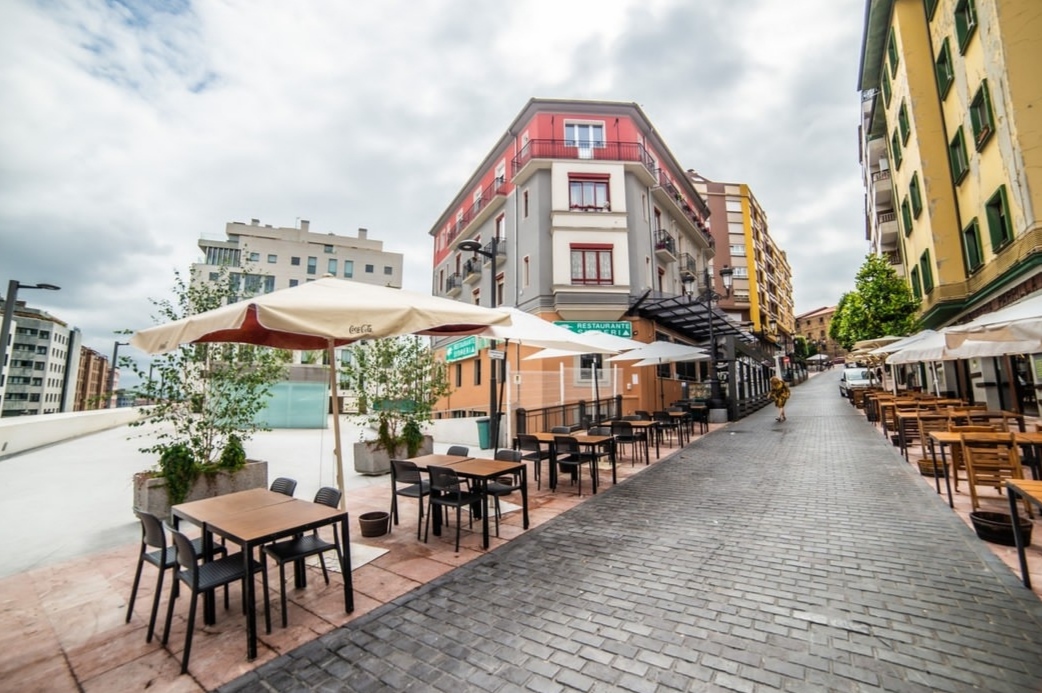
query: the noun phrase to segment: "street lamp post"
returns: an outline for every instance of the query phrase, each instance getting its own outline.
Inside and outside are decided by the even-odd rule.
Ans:
[[[6,363],[8,339],[16,303],[18,289],[29,289],[60,290],[59,286],[47,283],[29,284],[23,284],[16,280],[9,280],[8,289],[5,299],[2,323],[0,327],[0,386],[5,385],[4,368]]]
[[[704,270],[702,291],[695,300],[706,305],[708,309],[709,322],[710,366],[709,382],[710,390],[709,409],[720,408],[724,400],[720,388],[718,377],[718,357],[715,330],[713,308],[714,302],[726,296],[730,296],[733,279],[733,269],[725,265],[719,272],[726,294],[721,296],[714,289],[712,281],[712,275],[708,266]],[[689,275],[685,283],[689,287],[694,284],[694,277]]]
[[[107,390],[106,408],[113,408],[112,403],[114,396],[114,381],[119,349],[120,346],[129,345],[129,342],[123,342],[115,341],[112,359],[110,367]]]
[[[458,246],[459,250],[483,256],[490,261],[489,286],[489,304],[492,309],[497,308],[496,283],[496,259],[498,252],[499,238],[493,234],[487,251],[477,240],[469,240],[461,242]],[[494,339],[489,342],[489,363],[490,367],[489,382],[490,386],[489,403],[489,421],[490,443],[493,450],[497,450],[499,432],[498,428],[499,420],[497,402],[497,384],[496,361],[493,357],[496,350],[497,343]]]

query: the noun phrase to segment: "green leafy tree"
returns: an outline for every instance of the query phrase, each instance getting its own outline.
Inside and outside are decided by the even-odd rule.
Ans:
[[[378,446],[392,454],[403,444],[411,457],[417,454],[423,439],[421,426],[431,420],[434,404],[450,392],[446,364],[436,359],[425,340],[415,336],[365,341],[355,345],[350,352],[350,359],[342,365],[340,372],[342,385],[356,394],[361,419],[377,431]]]
[[[198,474],[236,466],[243,458],[242,443],[263,427],[255,421],[258,414],[267,404],[272,386],[284,377],[289,359],[289,352],[249,345],[213,343],[182,346],[154,358],[149,372],[144,372],[137,363],[128,358],[121,359],[121,366],[129,368],[142,381],[137,395],[151,403],[140,410],[144,417],[132,425],[155,424],[155,432],[150,434],[153,443],[140,451],[158,454],[161,460],[176,452],[177,464],[161,464],[157,472],[165,476],[172,470],[191,479]],[[157,325],[216,308],[242,296],[238,284],[225,268],[214,281],[201,281],[193,273],[189,282],[175,270],[174,300],[150,299],[157,311],[153,318]],[[181,488],[182,483],[168,478],[170,489]],[[184,458],[192,460],[192,465],[185,465]],[[171,493],[171,502],[179,502]]]
[[[854,291],[846,293],[841,297],[829,327],[829,336],[849,351],[858,341],[890,335],[898,336],[912,334],[917,328],[917,316],[920,301],[913,296],[907,283],[897,275],[892,266],[881,256],[869,254],[856,275]]]

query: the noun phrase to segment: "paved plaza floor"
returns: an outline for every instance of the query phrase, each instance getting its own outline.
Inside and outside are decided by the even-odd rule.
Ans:
[[[242,617],[234,608],[197,633],[189,675],[177,675],[185,612],[179,607],[168,647],[143,642],[150,592],[143,591],[132,623],[123,623],[136,546],[120,540],[78,556],[42,558],[0,580],[3,651],[0,678],[22,690],[276,691],[311,690],[597,691],[601,690],[814,691],[1042,691],[1042,599],[1022,586],[1005,552],[975,537],[959,500],[955,512],[862,414],[836,395],[836,374],[825,373],[792,390],[787,422],[777,423],[772,408],[719,428],[646,467],[622,465],[623,481],[580,499],[567,487],[533,493],[533,528],[522,531],[517,512],[506,513],[501,538],[485,553],[477,534],[465,532],[461,552],[453,551],[451,533],[428,545],[416,540],[416,512],[408,508],[392,534],[363,542],[388,551],[353,572],[357,608],[350,616],[337,607],[337,578],[327,588],[313,571],[306,590],[293,590],[289,627],[262,636],[258,660],[245,662]],[[353,514],[386,507],[390,487],[385,477],[347,493]]]

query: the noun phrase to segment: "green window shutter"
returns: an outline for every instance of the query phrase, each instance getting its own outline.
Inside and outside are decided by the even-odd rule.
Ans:
[[[977,20],[975,4],[975,0],[959,0],[956,5],[954,14],[956,33],[959,45],[960,54],[964,54],[970,40],[975,32],[977,24]]]
[[[957,130],[955,135],[949,144],[949,158],[953,180],[956,184],[960,183],[965,177],[969,169],[964,134],[961,125]]]
[[[1013,237],[1005,186],[1003,184],[989,200],[986,205],[986,213],[989,232],[992,248],[996,252],[1011,242]]]
[[[977,218],[974,218],[967,227],[963,228],[962,235],[966,266],[968,273],[972,273],[982,265],[983,261],[983,254],[980,236],[979,224]]]
[[[934,287],[932,272],[932,267],[930,261],[930,255],[929,248],[922,253],[919,264],[924,293],[931,293]]]
[[[922,291],[918,265],[911,268],[911,276],[910,278],[913,295],[917,300],[922,298]]]
[[[917,171],[913,176],[910,186],[909,192],[913,217],[918,219],[922,211],[922,201],[918,173]]]
[[[912,217],[908,197],[906,196],[901,204],[901,208],[902,222],[904,227],[904,231],[906,236],[910,234],[912,230]]]
[[[935,71],[938,89],[942,101],[947,95],[953,82],[953,74],[951,57],[948,38],[945,38],[935,63]]]

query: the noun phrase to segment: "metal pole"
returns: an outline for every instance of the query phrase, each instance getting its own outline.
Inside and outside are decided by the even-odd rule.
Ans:
[[[110,365],[110,369],[108,381],[106,403],[106,408],[114,408],[112,402],[115,395],[114,390],[114,379],[117,362],[119,347],[123,345],[127,345],[130,343],[122,343],[115,340],[112,359],[112,363]]]
[[[20,285],[17,280],[9,280],[8,289],[5,300],[2,323],[0,326],[0,386],[4,386],[6,381],[5,368],[8,338],[16,301],[17,292]],[[4,391],[0,391],[1,396]]]
[[[493,338],[490,342],[489,350],[490,362],[490,404],[489,411],[490,419],[489,426],[491,447],[494,453],[498,447],[498,428],[496,360],[491,357],[498,343]],[[491,240],[490,269],[490,306],[493,310],[497,307],[496,286],[496,273],[498,242],[498,236],[494,233]]]

